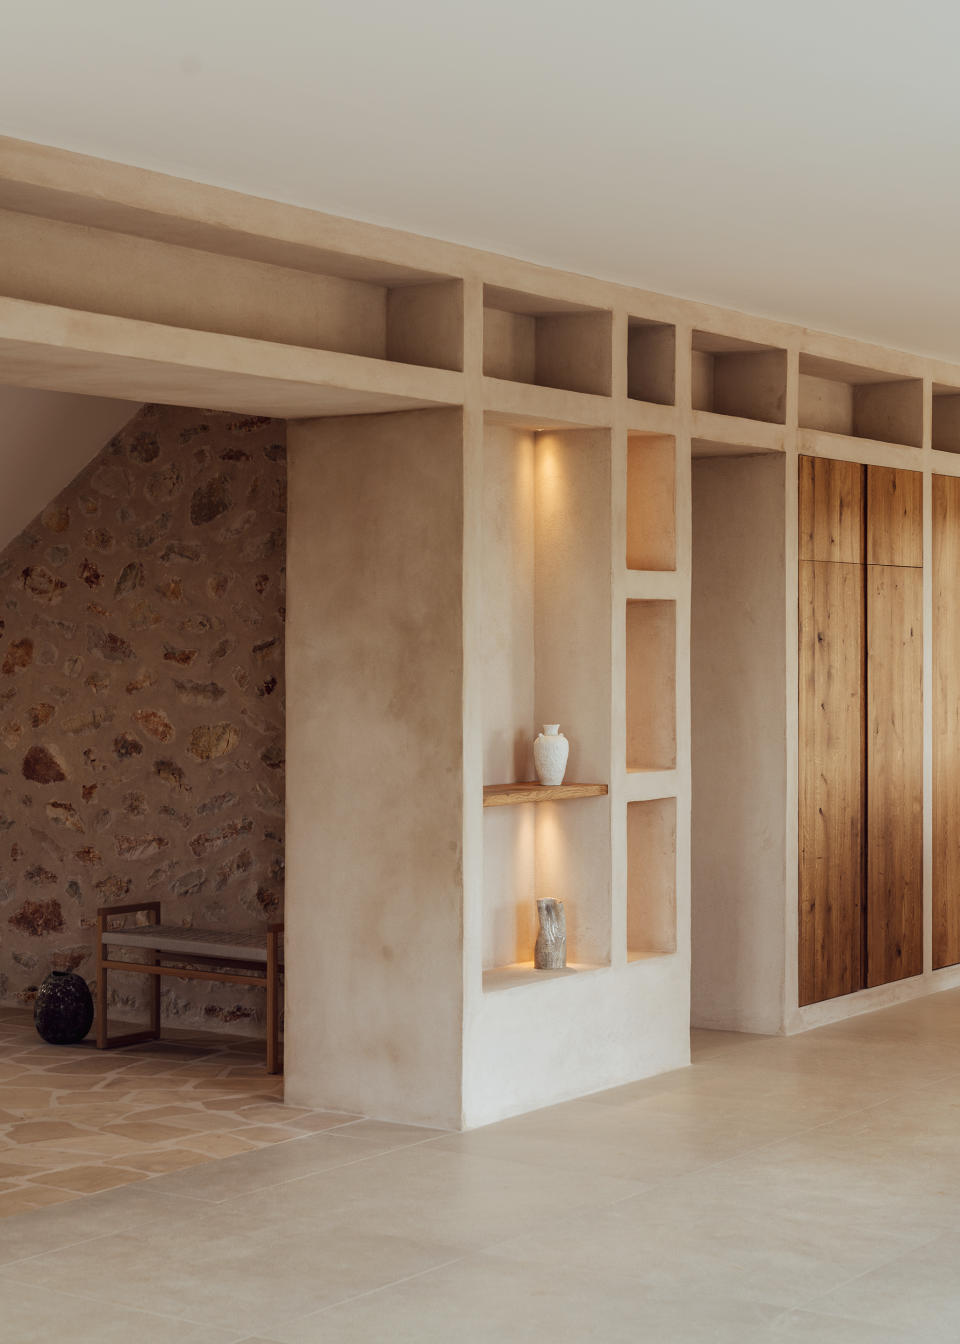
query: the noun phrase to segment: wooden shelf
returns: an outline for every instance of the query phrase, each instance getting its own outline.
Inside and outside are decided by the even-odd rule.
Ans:
[[[455,372],[357,356],[75,310],[23,300],[0,298],[0,383],[128,399],[291,418],[372,413],[462,404],[464,376]]]
[[[607,795],[608,785],[600,783],[566,783],[556,786],[544,786],[534,781],[509,784],[483,786],[483,807],[505,806],[527,803],[542,803]]]

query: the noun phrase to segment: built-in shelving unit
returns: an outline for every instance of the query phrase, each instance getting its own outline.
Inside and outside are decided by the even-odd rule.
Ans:
[[[675,436],[629,434],[627,450],[627,543],[626,564],[629,569],[641,571],[674,571],[676,567],[676,442]]]
[[[672,954],[677,950],[676,873],[677,802],[675,797],[668,797],[627,803],[627,954],[630,961]]]
[[[673,406],[675,402],[676,330],[674,325],[631,316],[628,321],[627,366],[627,394],[629,398],[661,405]]]
[[[609,397],[612,378],[612,313],[607,311],[488,285],[484,288],[483,372],[488,377]]]
[[[801,352],[799,368],[799,424],[802,428],[920,448],[922,441],[923,407],[922,380]]]
[[[532,986],[570,978],[584,973],[606,970],[606,966],[568,963],[563,969],[545,970],[537,970],[531,961],[491,968],[483,973],[483,991],[487,993]]]
[[[661,599],[633,599],[626,602],[626,770],[672,769],[676,765],[677,753],[676,680],[676,601]]]
[[[933,387],[932,416],[932,446],[935,450],[953,453],[960,453],[960,387],[953,387],[934,382]]]
[[[786,423],[786,408],[787,355],[785,350],[751,341],[696,329],[692,339],[692,407],[697,410],[780,424]]]
[[[602,796],[608,793],[607,784],[565,782],[559,785],[544,785],[534,781],[511,784],[483,786],[483,807],[509,806],[523,804],[536,804]]]

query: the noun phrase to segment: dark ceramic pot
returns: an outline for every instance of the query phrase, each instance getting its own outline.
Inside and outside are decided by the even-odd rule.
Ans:
[[[81,1041],[90,1030],[94,1016],[94,1006],[90,991],[85,981],[73,971],[53,971],[46,978],[38,990],[34,1008],[34,1021],[38,1032],[45,1041],[52,1044],[71,1044]]]

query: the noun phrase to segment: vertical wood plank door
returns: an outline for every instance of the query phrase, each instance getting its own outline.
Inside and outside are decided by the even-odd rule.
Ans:
[[[923,861],[922,800],[923,794],[922,569],[906,565],[867,565],[867,605],[866,902],[866,985],[872,987],[923,973]]]
[[[864,468],[861,464],[801,456],[799,462],[799,554],[801,560],[862,563],[864,556]]]
[[[865,567],[861,564],[804,560],[800,562],[799,621],[800,692],[799,697],[800,762],[799,939],[799,1001],[801,1006],[849,993],[863,987],[864,785]]]
[[[922,567],[922,539],[923,486],[921,472],[874,466],[867,468],[867,509],[866,560],[868,564]]]
[[[932,855],[933,919],[933,967],[937,969],[960,963],[960,479],[933,475],[933,779],[933,851]]]

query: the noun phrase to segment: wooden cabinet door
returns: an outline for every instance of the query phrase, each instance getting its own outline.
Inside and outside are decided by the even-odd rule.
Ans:
[[[799,985],[801,1006],[861,989],[864,975],[863,946],[864,695],[864,565],[804,560],[800,562],[800,688]]]
[[[933,475],[933,779],[933,965],[935,969],[960,963],[960,479]]]
[[[867,566],[866,919],[866,984],[873,987],[923,972],[923,833],[922,568],[871,564]]]

